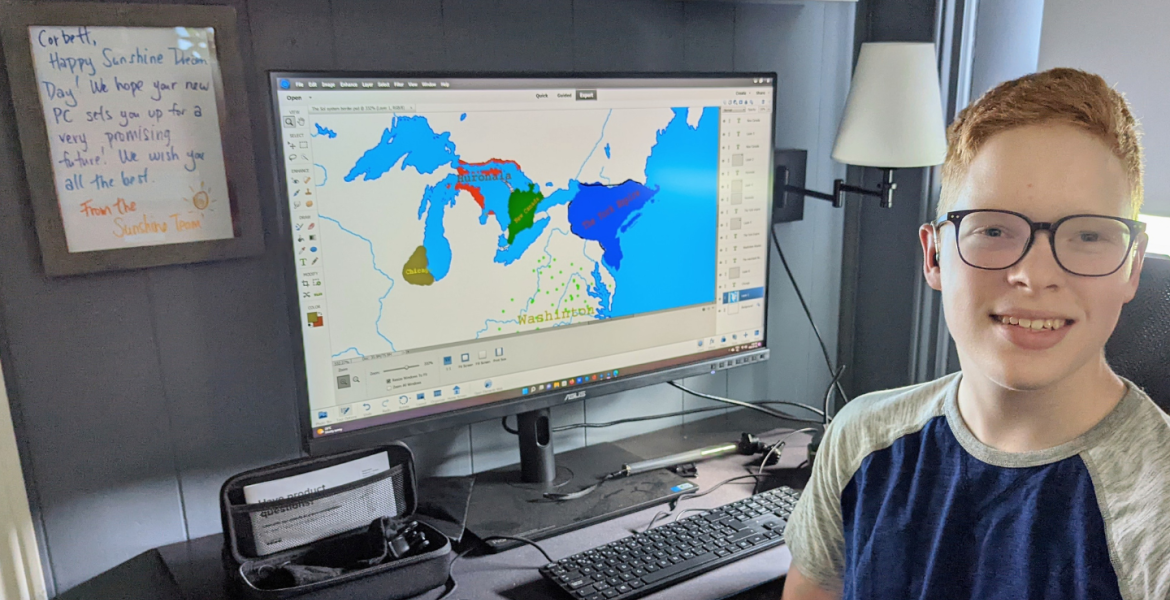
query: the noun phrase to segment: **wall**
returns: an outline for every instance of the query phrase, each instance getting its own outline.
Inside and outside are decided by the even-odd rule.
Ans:
[[[1036,71],[1039,57],[1042,24],[1045,4],[1044,0],[979,0],[972,61],[970,97],[973,101],[999,83],[1013,79]]]
[[[0,387],[0,542],[0,590],[0,600],[43,600],[47,595],[34,524],[25,492],[25,485],[15,435],[15,431],[4,388]]]
[[[271,150],[262,142],[271,138],[264,72],[273,69],[652,71],[775,70],[779,75],[778,146],[809,149],[808,184],[824,190],[845,171],[827,158],[848,87],[852,51],[853,3],[741,4],[647,0],[240,0],[235,3],[242,35],[268,250],[252,259],[50,280],[42,275],[12,108],[0,105],[0,338],[18,439],[50,585],[57,594],[147,548],[220,532],[216,493],[224,478],[241,470],[299,455],[290,335],[280,256],[274,245],[279,227]],[[771,398],[818,403],[830,377],[782,269],[774,265],[769,336],[774,360],[753,368],[689,381],[702,389],[749,400]],[[842,212],[812,200],[803,222],[783,225],[781,242],[835,356]],[[492,421],[409,439],[424,474],[466,474],[518,461],[515,442]],[[555,422],[606,421],[631,415],[668,412],[701,405],[665,385],[560,407]],[[679,418],[558,436],[557,448],[565,449],[683,423]],[[0,98],[9,96],[7,78],[0,73]]]
[[[1170,216],[1170,154],[1170,112],[1165,110],[1165,96],[1170,87],[1170,72],[1165,68],[1170,60],[1170,39],[1165,35],[1170,29],[1170,9],[1163,0],[1113,0],[1107,3],[1088,0],[1047,1],[1044,10],[1039,56],[1039,70],[1060,66],[1080,68],[1100,74],[1126,96],[1144,132],[1146,213]]]

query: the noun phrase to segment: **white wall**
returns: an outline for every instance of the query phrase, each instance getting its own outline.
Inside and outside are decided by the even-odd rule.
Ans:
[[[1059,66],[1074,67],[1098,73],[1127,96],[1144,132],[1145,161],[1145,213],[1170,216],[1170,113],[1167,109],[1167,97],[1170,92],[1170,2],[1164,0],[1050,0],[1045,4],[1038,66],[1041,70]]]
[[[1038,60],[1045,0],[978,0],[976,26],[972,64],[970,97],[973,101],[998,84],[1036,71]],[[1061,0],[1052,0],[1059,5]]]
[[[33,523],[27,497],[7,395],[0,374],[0,600],[44,600],[47,595]]]

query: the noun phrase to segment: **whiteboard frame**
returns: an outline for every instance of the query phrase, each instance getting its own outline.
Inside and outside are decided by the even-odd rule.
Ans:
[[[245,77],[234,8],[206,6],[53,3],[11,5],[2,11],[0,31],[36,228],[46,275],[61,276],[230,259],[261,254],[265,248]],[[29,32],[29,26],[154,27],[213,27],[224,102],[220,108],[220,132],[235,238],[166,244],[72,253],[68,250],[57,194],[47,128],[39,94]]]

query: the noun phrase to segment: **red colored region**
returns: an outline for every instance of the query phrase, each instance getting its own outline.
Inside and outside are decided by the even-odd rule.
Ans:
[[[483,162],[475,163],[471,163],[460,160],[459,165],[457,168],[459,174],[464,175],[468,174],[464,167],[485,167],[491,165],[502,165],[511,164],[518,170],[523,170],[517,162],[513,160],[505,160],[493,158]],[[502,173],[497,169],[491,169],[482,172],[488,175],[499,175]]]
[[[461,183],[455,185],[456,189],[469,192],[482,209],[485,207],[485,200],[481,190],[477,187]]]

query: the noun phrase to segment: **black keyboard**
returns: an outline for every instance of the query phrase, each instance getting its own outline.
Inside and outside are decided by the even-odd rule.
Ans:
[[[541,568],[542,575],[575,598],[583,600],[600,600],[636,598],[783,543],[784,528],[800,493],[788,487],[781,487],[695,515],[579,553]]]

